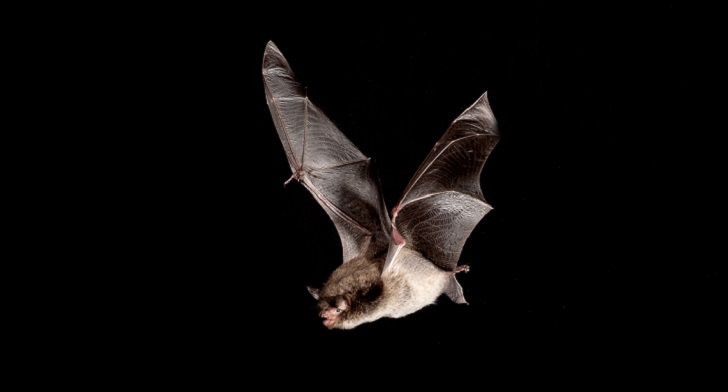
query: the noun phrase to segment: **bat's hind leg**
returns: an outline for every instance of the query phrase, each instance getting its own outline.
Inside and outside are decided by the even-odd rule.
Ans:
[[[469,265],[459,265],[453,270],[453,274],[456,274],[461,272],[465,272],[467,273],[470,269]]]

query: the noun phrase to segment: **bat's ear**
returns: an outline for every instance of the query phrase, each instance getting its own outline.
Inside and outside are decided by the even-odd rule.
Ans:
[[[307,289],[310,294],[317,300],[319,299],[320,290],[318,288],[314,288],[310,286],[307,286]]]

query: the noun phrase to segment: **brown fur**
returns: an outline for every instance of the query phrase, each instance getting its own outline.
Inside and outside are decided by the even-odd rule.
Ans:
[[[349,305],[349,309],[341,315],[342,320],[356,317],[367,312],[378,304],[381,299],[384,288],[381,276],[384,259],[372,260],[364,258],[358,258],[342,264],[333,272],[320,291],[320,295],[318,305],[321,310],[331,307],[335,307],[337,298],[343,297]]]

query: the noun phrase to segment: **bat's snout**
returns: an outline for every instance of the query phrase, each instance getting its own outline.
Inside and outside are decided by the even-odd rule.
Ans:
[[[323,323],[326,327],[331,328],[338,320],[340,314],[336,308],[329,308],[324,310],[319,313],[319,316],[324,319]]]

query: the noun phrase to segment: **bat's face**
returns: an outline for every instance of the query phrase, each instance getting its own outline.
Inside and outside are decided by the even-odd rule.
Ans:
[[[349,292],[345,294],[326,297],[319,297],[318,306],[319,310],[319,315],[323,320],[323,325],[330,329],[351,329],[363,323],[371,321],[381,317],[378,313],[382,290],[381,291],[382,284],[377,284],[372,286],[357,288],[353,288],[353,292]]]
[[[349,310],[349,302],[342,296],[338,296],[332,299],[320,299],[318,306],[321,311],[319,312],[319,316],[324,319],[323,324],[329,328],[334,328],[340,325],[340,320],[343,320],[347,318],[347,313]]]
[[[318,301],[319,316],[323,318],[323,324],[328,328],[350,329],[360,324],[374,319],[381,299],[384,285],[379,268],[381,264],[364,259],[360,259],[345,263],[335,270],[321,289],[314,289],[309,287],[309,291]]]

